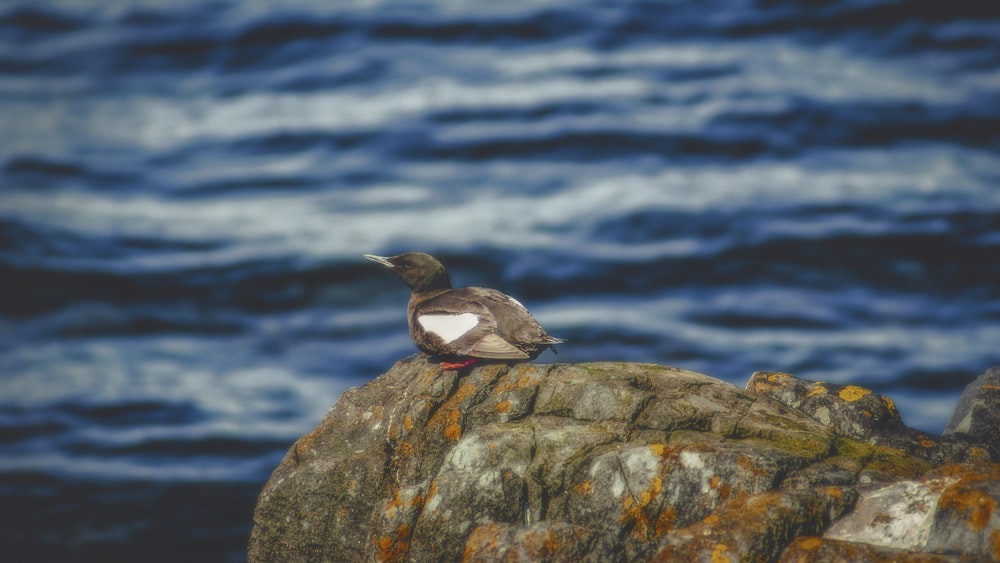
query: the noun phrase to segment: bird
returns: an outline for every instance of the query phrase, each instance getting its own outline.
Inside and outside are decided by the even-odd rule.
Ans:
[[[365,254],[364,258],[376,263],[398,275],[412,289],[407,308],[408,324],[410,335],[418,349],[439,361],[442,371],[458,370],[471,365],[480,360],[517,362],[533,360],[544,351],[565,341],[549,335],[518,300],[495,289],[476,287],[452,288],[449,274],[441,262],[431,255],[420,252],[409,252],[388,257]]]

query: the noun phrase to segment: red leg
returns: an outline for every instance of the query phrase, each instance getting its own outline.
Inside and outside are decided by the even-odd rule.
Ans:
[[[457,363],[449,362],[441,362],[440,365],[442,371],[449,371],[458,370],[471,365],[476,362],[476,358],[469,358]]]

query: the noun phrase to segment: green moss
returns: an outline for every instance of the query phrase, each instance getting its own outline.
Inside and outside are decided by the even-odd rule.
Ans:
[[[777,448],[797,457],[806,459],[810,461],[815,461],[829,456],[833,450],[833,440],[830,436],[804,431],[785,430],[772,432],[763,439]]]
[[[921,475],[933,466],[927,461],[917,458],[897,449],[884,446],[873,445],[849,438],[843,437],[837,437],[834,446],[837,453],[842,456],[860,461],[863,465],[863,469],[879,471],[902,477],[913,477]]]
[[[716,433],[691,430],[676,430],[669,433],[668,443],[681,445],[703,443],[719,443],[725,441],[723,437]]]

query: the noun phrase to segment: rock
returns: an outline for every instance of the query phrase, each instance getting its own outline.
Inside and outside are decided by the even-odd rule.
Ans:
[[[937,437],[905,427],[891,399],[856,385],[840,385],[802,380],[785,373],[764,371],[754,373],[748,382],[747,389],[758,395],[768,396],[807,414],[840,436],[852,437],[870,444],[890,447],[937,464],[949,462],[981,461],[994,457],[982,443],[974,443],[964,436]]]
[[[994,456],[1000,456],[1000,365],[988,370],[967,386],[960,398],[955,410],[944,431],[945,436],[962,436],[983,444],[990,448]]]
[[[493,523],[481,525],[474,529],[466,542],[462,560],[467,563],[505,561],[545,561],[553,563],[561,562],[572,563],[583,560],[587,556],[595,551],[594,541],[597,537],[589,529],[562,522],[545,521],[527,525]]]
[[[973,465],[949,465],[929,471],[917,479],[909,479],[861,491],[855,510],[834,524],[823,534],[825,538],[863,543],[890,548],[976,556],[982,559],[1000,560],[1000,463]]]
[[[780,563],[809,563],[819,561],[862,561],[868,563],[896,563],[900,562],[915,563],[949,563],[982,561],[979,557],[923,553],[917,553],[905,550],[888,548],[862,543],[834,540],[812,536],[802,536],[792,541],[777,560]]]
[[[826,390],[845,402],[818,402],[819,391],[796,399],[809,384],[786,375],[755,375],[754,393],[703,375],[664,366],[621,363],[566,365],[484,365],[465,372],[444,372],[421,356],[411,357],[364,386],[348,390],[315,430],[298,440],[266,483],[258,501],[249,548],[249,561],[507,561],[746,560],[770,560],[806,553],[805,548],[837,550],[837,538],[818,537],[847,518],[864,519],[853,507],[888,497],[898,483],[948,483],[925,514],[941,532],[904,548],[987,557],[998,518],[987,504],[1000,498],[988,450],[959,437],[922,446],[920,434],[903,426],[890,403],[867,391]],[[939,476],[931,471],[940,459],[970,463],[945,466]],[[864,409],[885,423],[868,427]],[[823,547],[794,541],[809,536]]]
[[[709,557],[713,561],[739,561],[749,559],[764,561],[775,559],[791,539],[803,534],[814,534],[821,530],[853,504],[856,495],[853,491],[832,487],[798,490],[790,492],[770,491],[748,497],[739,498],[727,504],[695,525],[670,533],[660,541],[660,548],[652,559],[658,561],[693,561]]]

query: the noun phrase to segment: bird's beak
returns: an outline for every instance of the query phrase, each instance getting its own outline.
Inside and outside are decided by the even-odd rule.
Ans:
[[[389,269],[394,269],[395,265],[386,257],[379,256],[368,254],[363,255],[363,257],[369,260]]]

